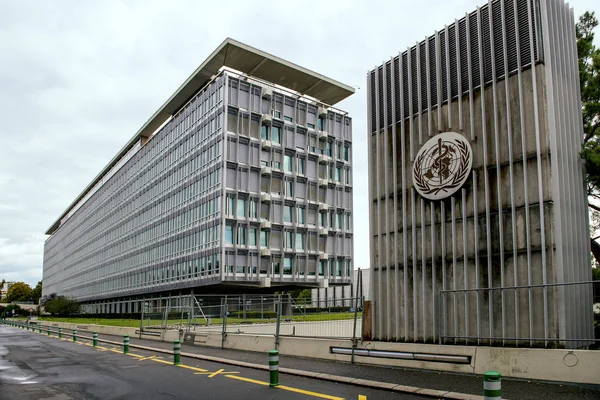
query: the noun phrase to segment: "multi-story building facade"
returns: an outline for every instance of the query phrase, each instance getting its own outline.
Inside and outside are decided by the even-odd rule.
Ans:
[[[180,305],[181,297],[194,293],[211,293],[283,290],[299,287],[314,287],[349,283],[352,279],[352,133],[350,116],[331,106],[354,92],[352,88],[228,38],[165,103],[49,229],[44,252],[44,294],[71,295],[84,302],[87,312],[138,312],[144,300],[163,305],[163,298],[170,298],[170,305]]]

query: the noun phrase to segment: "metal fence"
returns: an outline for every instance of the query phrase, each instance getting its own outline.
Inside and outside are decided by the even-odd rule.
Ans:
[[[248,334],[273,336],[276,346],[279,342],[279,338],[285,336],[350,339],[354,340],[362,338],[363,314],[364,302],[363,298],[348,298],[335,300],[311,301],[311,299],[294,299],[288,294],[266,295],[229,295],[191,296],[190,301],[186,301],[187,305],[154,307],[144,306],[139,328],[143,332],[151,332],[156,330],[179,329],[182,335],[186,333],[203,333],[210,332],[221,333],[224,341],[228,334]]]
[[[442,290],[439,296],[438,335],[439,344],[457,344],[503,346],[579,348],[598,345],[597,341],[600,337],[600,310],[593,311],[600,306],[600,282],[596,281],[579,282],[470,289]]]

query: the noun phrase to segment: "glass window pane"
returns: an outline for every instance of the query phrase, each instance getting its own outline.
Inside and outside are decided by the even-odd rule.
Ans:
[[[284,206],[284,222],[292,222],[292,207],[290,206]]]
[[[281,129],[282,128],[273,126],[271,129],[271,140],[275,143],[280,144],[281,142]]]
[[[232,226],[228,225],[226,227],[225,238],[225,242],[228,244],[233,244],[233,239]]]
[[[287,172],[292,172],[292,157],[287,155],[284,155],[284,171]]]

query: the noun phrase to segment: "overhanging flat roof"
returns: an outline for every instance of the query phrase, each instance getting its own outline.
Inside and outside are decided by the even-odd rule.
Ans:
[[[282,59],[259,50],[232,39],[227,38],[188,78],[153,115],[69,206],[46,232],[47,236],[53,233],[60,226],[60,222],[69,212],[102,178],[141,138],[147,138],[167,120],[186,104],[191,97],[209,82],[212,77],[218,73],[221,67],[228,67],[257,78],[280,85],[316,99],[327,105],[333,105],[353,94],[355,90],[351,87]]]

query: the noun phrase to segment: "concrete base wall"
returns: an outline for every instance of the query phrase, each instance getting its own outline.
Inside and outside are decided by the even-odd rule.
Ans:
[[[496,370],[506,377],[576,383],[599,384],[598,369],[600,362],[600,351],[583,350],[507,348],[421,344],[382,342],[363,342],[356,347],[360,349],[467,356],[471,357],[471,364],[458,364],[412,360],[403,360],[355,356],[355,361],[362,364],[399,367],[475,374],[480,375],[489,370]],[[347,340],[324,339],[289,337],[281,337],[278,349],[282,355],[350,362],[350,355],[332,354],[329,348],[334,347],[351,348],[351,342]],[[265,352],[274,348],[274,338],[269,336],[235,335],[228,334],[223,347],[234,349]],[[221,334],[211,333],[207,335],[205,343],[199,343],[197,338],[197,345],[221,347]],[[281,365],[285,366],[284,358]]]
[[[507,377],[577,383],[600,384],[598,369],[600,365],[600,351],[584,350],[506,348],[404,343],[381,342],[369,341],[358,344],[359,349],[465,356],[471,357],[471,364],[459,364],[413,360],[405,360],[355,356],[355,361],[361,364],[399,367],[475,374],[480,375],[489,370],[495,370]],[[351,348],[351,341],[345,340],[288,337],[281,337],[278,349],[281,355],[349,362],[352,356],[331,353],[330,347]],[[268,351],[274,348],[274,336],[267,335],[228,334],[224,343],[224,348],[251,351],[264,352],[266,361]],[[66,323],[50,323],[54,327],[62,327],[65,337],[71,334],[71,329],[77,329],[79,335],[91,336],[91,332],[102,334],[136,337],[136,328],[117,327]],[[222,347],[221,333],[196,331],[195,346]],[[174,330],[164,332],[163,337],[155,336],[143,336],[144,339],[171,342],[179,338],[179,332]],[[285,367],[285,358],[280,364]]]

